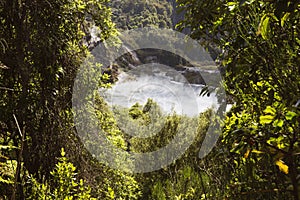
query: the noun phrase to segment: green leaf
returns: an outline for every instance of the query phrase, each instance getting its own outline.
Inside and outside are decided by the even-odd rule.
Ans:
[[[288,12],[286,13],[285,13],[283,17],[281,19],[281,26],[283,27],[285,22],[288,18],[290,15],[290,13]]]
[[[65,156],[65,152],[63,147],[61,150],[61,156],[64,157]]]
[[[259,81],[258,83],[257,81],[257,86],[261,87],[265,84],[264,83],[263,81]]]
[[[0,149],[16,149],[19,148],[14,146],[8,145],[1,145],[0,143]]]
[[[229,11],[233,11],[236,7],[238,3],[236,2],[228,2],[227,5],[229,9]]]
[[[275,115],[276,113],[276,109],[270,106],[267,106],[265,110],[263,112],[266,114]]]
[[[109,197],[112,199],[116,198],[115,197],[114,190],[110,187],[108,187],[108,189]]]
[[[14,182],[10,180],[4,179],[0,176],[0,183],[13,184]]]
[[[273,126],[276,127],[282,127],[284,123],[284,121],[280,119],[276,119],[273,123]]]
[[[295,112],[289,111],[288,111],[285,116],[286,119],[289,120],[293,120],[291,119],[297,115]]]
[[[268,39],[271,32],[270,23],[270,17],[268,15],[264,15],[261,19],[261,21],[259,27],[259,31],[261,34],[262,38],[266,40]]]
[[[253,148],[252,153],[260,154],[264,154],[265,152],[254,149]]]
[[[263,124],[270,124],[273,120],[275,116],[271,115],[262,115],[264,116],[260,116],[260,123]]]

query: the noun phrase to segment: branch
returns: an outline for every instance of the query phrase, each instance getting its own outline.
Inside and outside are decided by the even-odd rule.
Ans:
[[[290,155],[289,152],[288,152],[276,147],[277,146],[274,146],[266,142],[264,142],[265,145],[271,148],[272,148],[277,151],[283,153],[286,157],[286,155]]]
[[[14,91],[14,89],[4,87],[0,87],[1,90],[7,90]]]
[[[21,137],[21,146],[17,161],[17,167],[16,171],[14,184],[13,191],[12,195],[11,200],[15,200],[16,198],[16,194],[18,182],[18,177],[20,176],[21,166],[22,156],[24,143],[25,141],[25,136],[24,132],[23,135],[19,125],[18,121],[15,115],[13,114],[14,119],[16,123],[19,133]]]

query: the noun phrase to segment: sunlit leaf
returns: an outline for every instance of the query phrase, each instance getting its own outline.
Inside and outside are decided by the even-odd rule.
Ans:
[[[257,86],[261,87],[265,84],[264,83],[263,81],[259,81],[258,83],[257,81]]]
[[[10,180],[4,179],[0,176],[0,183],[11,184],[15,183],[14,182]]]
[[[268,15],[264,15],[261,19],[261,21],[259,27],[258,35],[261,34],[262,38],[266,40],[268,39],[271,32],[270,23],[270,17]]]
[[[261,154],[266,153],[258,150],[253,149],[252,152],[252,153]]]
[[[288,12],[286,13],[285,13],[283,17],[281,19],[281,26],[283,27],[285,22],[288,18],[290,15],[290,13]]]
[[[294,117],[298,114],[294,113],[296,112],[288,111],[285,116],[286,119],[288,120],[292,120],[293,118]]]
[[[229,9],[229,11],[233,11],[236,7],[237,6],[237,2],[228,2],[227,5]]]
[[[264,116],[260,116],[260,123],[263,124],[270,124],[273,120],[275,116],[271,115],[262,115]]]
[[[268,114],[275,115],[276,113],[276,109],[272,108],[274,107],[268,106],[267,107],[263,112],[266,114]]]
[[[273,126],[276,127],[282,127],[284,123],[284,121],[280,119],[276,119],[273,123]]]
[[[65,156],[65,152],[63,147],[61,150],[61,156],[64,157]]]
[[[18,147],[7,145],[0,145],[0,149],[14,149],[18,148]]]
[[[275,162],[276,164],[279,168],[279,170],[286,174],[288,174],[289,167],[285,164],[284,163],[282,160],[278,160]]]
[[[251,151],[251,149],[247,149],[246,153],[244,154],[244,158],[248,158]]]

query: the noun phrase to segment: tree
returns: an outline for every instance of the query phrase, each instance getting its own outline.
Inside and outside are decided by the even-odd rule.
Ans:
[[[87,53],[84,37],[88,32],[91,20],[101,31],[100,39],[104,39],[116,33],[114,26],[110,19],[111,11],[106,5],[107,1],[85,0],[49,0],[45,1],[35,0],[26,1],[10,0],[0,0],[0,65],[0,121],[1,127],[0,132],[1,144],[6,145],[11,143],[18,148],[21,139],[13,117],[14,113],[19,122],[20,129],[25,135],[26,140],[22,157],[26,168],[30,173],[35,175],[42,174],[48,176],[50,171],[56,163],[55,157],[59,155],[59,149],[64,146],[67,151],[84,152],[76,136],[72,122],[71,101],[73,81],[76,75],[76,70]],[[88,159],[86,154],[70,154],[75,158],[77,166],[84,167],[84,162],[78,162],[84,158]],[[18,189],[20,197],[22,199],[22,188]],[[16,159],[13,153],[9,159]],[[20,182],[20,173],[18,180]]]
[[[211,1],[179,0],[180,7],[186,11],[185,18],[178,26],[182,29],[186,27],[190,28],[192,37],[199,39],[205,44],[212,44],[221,49],[222,53],[218,57],[221,69],[227,70],[224,78],[227,94],[234,100],[234,105],[225,122],[223,138],[219,147],[223,153],[211,155],[214,162],[218,158],[228,162],[226,166],[232,170],[224,173],[217,172],[223,176],[226,186],[222,187],[224,196],[237,197],[251,196],[257,199],[276,198],[290,198],[299,199],[299,181],[296,177],[300,175],[299,154],[299,122],[300,116],[299,101],[300,61],[299,57],[300,47],[300,29],[298,25],[300,17],[300,1]]]
[[[139,1],[125,0],[123,1],[111,1],[110,4],[112,8],[113,12],[113,17],[112,15],[113,20],[118,28],[124,30],[137,28],[141,28],[149,26],[155,26],[163,28],[169,28],[173,27],[171,18],[172,14],[172,7],[170,3],[166,0],[160,1],[155,0],[147,1],[143,0]]]

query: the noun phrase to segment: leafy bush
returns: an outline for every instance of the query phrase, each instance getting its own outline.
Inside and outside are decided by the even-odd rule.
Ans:
[[[227,93],[235,104],[226,118],[222,138],[217,149],[206,159],[202,167],[206,167],[206,171],[210,176],[213,184],[220,191],[219,198],[240,199],[300,199],[300,159],[299,155],[300,137],[299,121],[300,123],[299,96],[300,89],[299,46],[300,30],[298,25],[300,17],[300,1],[254,1],[250,0],[244,1],[218,1],[204,0],[200,1],[184,0],[179,0],[181,8],[186,10],[185,18],[178,26],[182,28],[190,28],[192,37],[199,39],[205,44],[212,44],[223,50],[218,56],[220,67],[226,72],[224,80]],[[215,187],[211,187],[209,192],[214,193]]]
[[[25,188],[28,190],[27,193],[28,196],[27,199],[41,200],[48,199],[48,200],[55,199],[66,200],[77,199],[81,200],[90,199],[97,199],[91,197],[91,188],[85,185],[84,180],[77,177],[76,168],[73,164],[69,162],[65,156],[64,148],[61,151],[61,157],[58,159],[59,161],[51,173],[52,177],[51,178],[52,182],[46,181],[40,183],[31,175],[29,180],[31,187]]]

